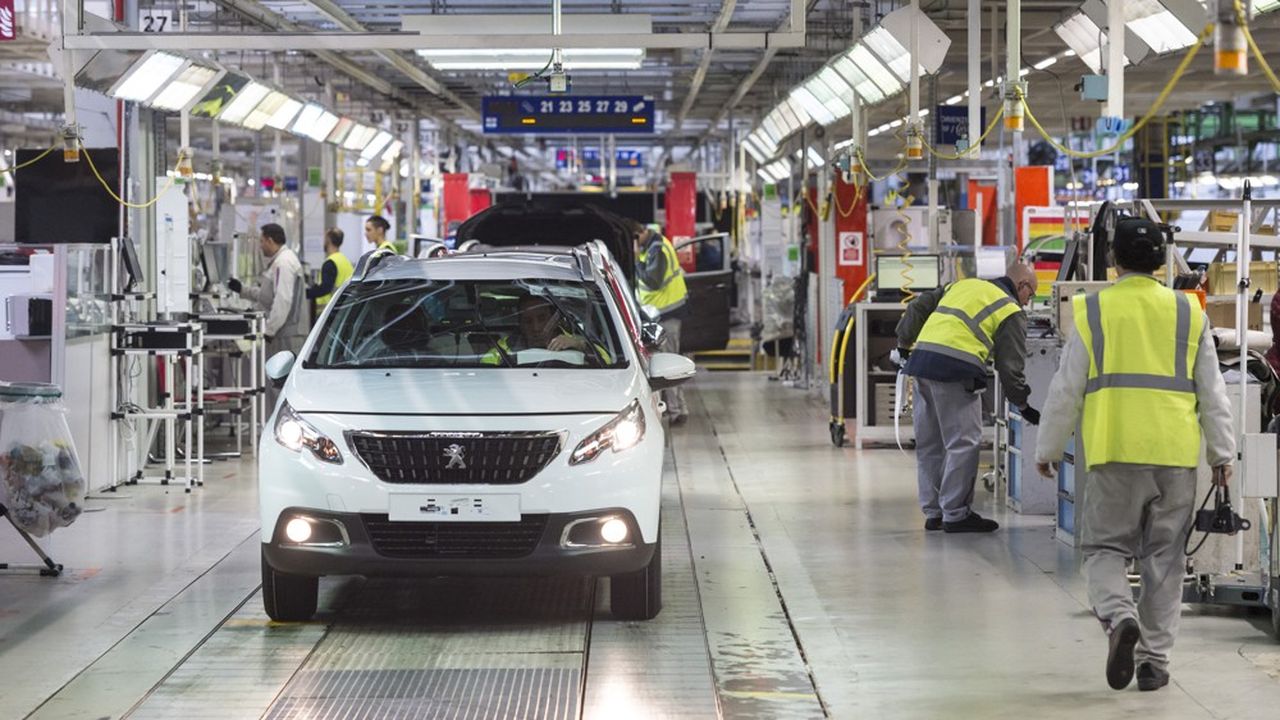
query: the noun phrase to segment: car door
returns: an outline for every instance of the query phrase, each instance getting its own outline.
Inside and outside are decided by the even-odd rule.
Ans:
[[[681,333],[681,353],[689,353],[725,349],[729,342],[732,299],[734,295],[734,280],[730,262],[730,242],[728,233],[713,234],[681,241],[676,247],[677,253],[692,251],[695,258],[695,271],[686,273],[685,278],[688,289],[688,309],[682,322]]]

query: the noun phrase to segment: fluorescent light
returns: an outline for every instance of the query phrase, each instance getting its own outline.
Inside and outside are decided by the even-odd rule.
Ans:
[[[1156,53],[1161,54],[1185,48],[1195,43],[1196,34],[1208,20],[1202,8],[1192,2],[1193,8],[1178,8],[1184,12],[1181,19],[1158,0],[1127,0],[1125,4],[1126,26],[1142,39]],[[1195,10],[1200,10],[1199,26],[1193,32],[1184,21],[1195,23]]]
[[[804,86],[798,86],[791,91],[790,99],[800,105],[810,117],[820,124],[825,125],[829,124],[836,119],[819,99]]]
[[[306,136],[318,142],[324,142],[338,123],[338,117],[321,106],[314,103],[307,103],[298,115],[292,126],[292,132]]]
[[[187,67],[165,86],[150,104],[155,108],[172,111],[179,111],[187,107],[196,100],[199,95],[225,72],[219,68],[193,64]]]
[[[373,159],[378,156],[387,145],[392,142],[393,138],[391,134],[385,131],[377,131],[377,133],[361,153],[361,158],[366,164]]]
[[[128,75],[120,82],[111,94],[115,99],[142,103],[153,97],[187,62],[183,57],[160,51],[153,51],[133,66]]]
[[[350,132],[343,144],[343,149],[351,151],[363,151],[368,144],[377,135],[377,129],[365,125],[357,124]]]
[[[871,130],[867,133],[869,137],[874,137],[879,135],[883,131],[879,128],[874,128],[876,129]]]
[[[394,140],[383,154],[386,159],[393,160],[398,157],[403,150],[404,146],[403,142],[399,140]]]
[[[297,115],[303,106],[302,102],[286,96],[286,99],[266,121],[266,124],[273,129],[284,130]]]
[[[271,90],[247,115],[241,125],[250,130],[261,130],[274,115],[278,111],[282,108],[287,107],[287,103],[292,100],[281,91]]]
[[[848,58],[887,96],[892,96],[903,90],[906,86],[864,45],[859,43],[848,51]]]
[[[1051,56],[1039,62],[1034,64],[1033,68],[1037,70],[1043,70],[1055,64],[1058,60],[1057,56]]]
[[[355,126],[355,121],[345,117],[340,118],[326,140],[331,143],[342,145],[348,135]]]
[[[823,167],[825,162],[821,155],[814,149],[814,148],[809,147],[806,154],[808,159],[810,168],[815,169]]]
[[[884,28],[880,27],[873,30],[864,37],[861,41],[891,70],[896,74],[901,81],[906,82],[910,81],[910,58],[907,49],[900,43]]]
[[[541,70],[546,66],[553,49],[441,49],[417,50],[417,54],[439,70],[455,71],[468,70]],[[638,70],[644,62],[645,52],[639,48],[566,48],[561,51],[562,62],[565,70],[605,70],[609,69]]]
[[[953,106],[958,104],[963,101],[965,96],[962,94],[960,95],[956,95],[949,98],[945,101],[945,105]]]
[[[218,117],[219,121],[242,125],[245,119],[267,96],[270,92],[269,88],[252,80],[248,85],[239,91]]]
[[[865,104],[875,104],[885,99],[886,94],[848,55],[842,55],[833,60],[831,67],[849,84],[853,87],[854,91]]]

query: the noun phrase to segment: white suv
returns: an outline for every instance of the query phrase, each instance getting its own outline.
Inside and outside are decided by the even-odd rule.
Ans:
[[[623,619],[652,619],[661,607],[659,532],[660,487],[665,437],[657,391],[693,377],[694,365],[682,356],[650,352],[657,329],[643,323],[623,274],[599,242],[576,248],[476,252],[427,260],[388,257],[347,284],[325,310],[297,359],[287,351],[269,359],[268,375],[285,385],[261,443],[259,471],[264,604],[275,620],[306,620],[316,610],[319,575],[395,576],[569,574],[611,576],[612,613]]]

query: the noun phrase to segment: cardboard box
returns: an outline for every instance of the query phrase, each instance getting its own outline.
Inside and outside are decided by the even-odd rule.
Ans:
[[[1210,264],[1208,274],[1208,295],[1228,295],[1236,292],[1236,279],[1237,267],[1234,262],[1216,262]],[[1279,274],[1276,261],[1251,261],[1250,266],[1250,293],[1260,289],[1266,294],[1273,294],[1278,291]]]
[[[1218,297],[1208,297],[1205,309],[1212,326],[1216,328],[1236,328],[1236,298],[1232,296],[1222,296]],[[1262,331],[1262,303],[1248,303],[1247,329]]]

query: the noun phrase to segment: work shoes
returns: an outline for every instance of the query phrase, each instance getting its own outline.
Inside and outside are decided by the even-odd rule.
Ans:
[[[937,517],[927,518],[924,525],[925,531],[938,531],[943,529],[943,522],[941,518]]]
[[[1134,649],[1142,637],[1137,621],[1131,618],[1125,618],[1112,627],[1109,640],[1109,650],[1106,667],[1107,680],[1112,689],[1123,690],[1131,683],[1134,675]]]
[[[1142,663],[1137,668],[1136,674],[1138,686],[1140,691],[1152,691],[1157,690],[1167,685],[1170,680],[1170,674],[1165,670],[1157,667],[1149,663]]]
[[[962,520],[954,522],[942,522],[942,529],[948,533],[988,533],[996,530],[1000,527],[997,522],[983,518],[976,513],[972,512]]]

